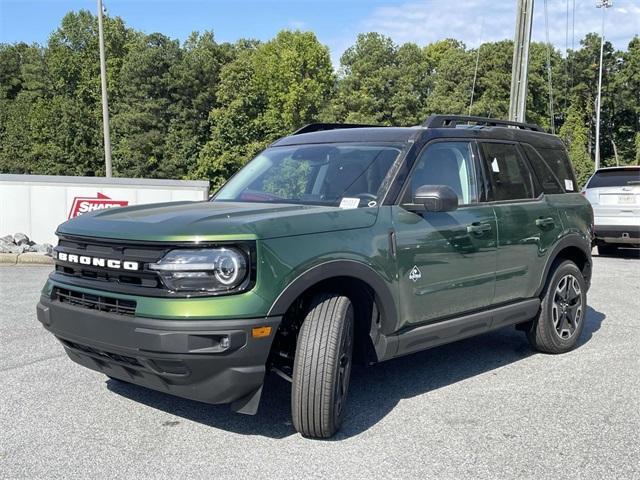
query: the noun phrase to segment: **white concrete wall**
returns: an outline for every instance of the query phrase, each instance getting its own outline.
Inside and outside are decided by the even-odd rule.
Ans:
[[[163,202],[191,200],[195,201],[206,200],[208,196],[208,181],[190,181],[112,178],[21,175],[0,175],[0,236],[19,232],[27,234],[35,242],[56,244],[57,240],[54,233],[58,225],[67,220],[75,197],[97,197],[99,193],[105,195],[113,200],[127,200],[129,205],[136,205]]]

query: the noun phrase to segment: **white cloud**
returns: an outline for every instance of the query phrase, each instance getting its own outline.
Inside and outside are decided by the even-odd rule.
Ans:
[[[374,31],[390,36],[396,43],[413,42],[423,45],[431,42],[450,37],[461,40],[472,48],[482,42],[514,38],[516,0],[459,0],[455,1],[437,0],[410,0],[402,4],[390,6],[380,6],[374,9],[369,17],[363,20],[354,30],[358,32]],[[640,34],[640,6],[638,0],[614,0],[614,6],[606,11],[605,37],[619,49],[625,49],[632,36]],[[573,0],[569,0],[568,40],[567,36],[567,0],[548,0],[549,39],[559,50],[564,51],[566,40],[570,49],[572,42],[571,32],[572,26],[571,12]],[[600,32],[602,10],[595,7],[595,0],[575,0],[575,47],[579,47],[579,41],[587,32]],[[535,5],[532,38],[537,41],[545,41],[544,0],[536,0]],[[356,35],[351,34],[351,44]],[[342,43],[350,43],[335,41],[336,46]],[[335,56],[342,53],[333,51]]]
[[[308,29],[308,26],[307,22],[299,20],[293,19],[288,22],[288,27],[295,30],[301,30]]]

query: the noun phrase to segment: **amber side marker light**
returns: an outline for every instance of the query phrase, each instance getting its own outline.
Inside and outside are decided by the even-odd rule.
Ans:
[[[258,338],[267,337],[271,334],[272,328],[271,326],[264,326],[260,327],[256,327],[252,328],[252,337],[254,338]]]

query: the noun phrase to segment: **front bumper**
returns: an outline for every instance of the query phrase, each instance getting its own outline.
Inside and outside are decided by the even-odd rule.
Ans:
[[[68,356],[77,363],[115,378],[174,395],[212,404],[233,403],[232,408],[243,413],[255,413],[259,400],[271,344],[281,318],[275,317],[235,320],[173,320],[146,318],[103,312],[65,304],[43,295],[37,306],[37,318],[63,345]],[[269,337],[252,338],[252,327],[272,326]]]

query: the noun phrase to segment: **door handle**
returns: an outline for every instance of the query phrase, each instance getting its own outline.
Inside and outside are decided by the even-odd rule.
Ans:
[[[541,228],[554,227],[555,223],[554,219],[551,217],[541,217],[537,219],[536,218],[535,225]]]
[[[475,222],[467,226],[467,232],[472,234],[481,235],[491,230],[491,225],[488,223],[486,223]]]

